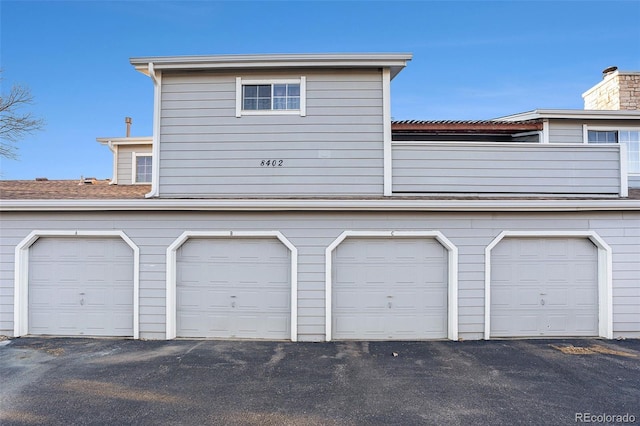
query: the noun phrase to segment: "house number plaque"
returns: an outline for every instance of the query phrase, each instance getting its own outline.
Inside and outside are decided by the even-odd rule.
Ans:
[[[280,167],[284,166],[284,161],[281,159],[271,159],[269,160],[263,160],[260,162],[260,166],[263,167]]]

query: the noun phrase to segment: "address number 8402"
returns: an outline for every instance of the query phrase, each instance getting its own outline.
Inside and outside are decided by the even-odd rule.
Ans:
[[[284,165],[284,161],[281,159],[272,159],[268,160],[261,160],[260,165],[262,167],[281,167]]]

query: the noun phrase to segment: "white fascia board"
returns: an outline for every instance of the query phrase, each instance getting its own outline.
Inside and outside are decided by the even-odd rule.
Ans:
[[[405,200],[384,199],[368,200],[322,200],[302,199],[298,200],[282,199],[195,199],[191,200],[177,199],[154,199],[115,200],[0,200],[0,211],[5,212],[42,211],[158,211],[162,210],[177,211],[349,211],[526,211],[640,211],[640,200],[619,199],[577,200],[564,199],[560,200],[530,199],[488,200],[421,200],[417,199]]]
[[[147,144],[151,145],[154,139],[150,136],[148,137],[128,137],[130,138],[125,137],[109,138],[108,137],[102,138],[96,138],[96,141],[104,145],[110,145],[108,144],[115,145],[143,145]]]
[[[495,118],[494,121],[522,121],[542,119],[572,119],[591,120],[595,119],[616,120],[640,120],[640,111],[628,110],[618,110],[614,111],[606,110],[584,110],[562,109],[539,109],[526,112]]]
[[[412,54],[408,53],[343,53],[341,54],[271,54],[249,55],[221,55],[187,56],[149,57],[130,58],[130,63],[140,72],[149,75],[147,64],[153,62],[155,70],[238,69],[296,68],[391,68],[391,78],[401,71],[412,58]]]

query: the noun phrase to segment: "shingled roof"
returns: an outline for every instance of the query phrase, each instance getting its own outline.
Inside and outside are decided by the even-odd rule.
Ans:
[[[86,180],[8,180],[0,181],[0,199],[8,200],[61,199],[138,199],[143,198],[151,190],[151,185],[110,185],[108,180],[98,180],[88,179]]]
[[[514,121],[474,120],[403,120],[401,121],[392,121],[391,129],[395,132],[418,132],[431,131],[436,132],[475,133],[512,133],[517,132],[540,131],[543,127],[542,120]]]

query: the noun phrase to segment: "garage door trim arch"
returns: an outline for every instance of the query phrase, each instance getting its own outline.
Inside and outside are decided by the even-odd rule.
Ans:
[[[102,231],[82,230],[34,230],[17,245],[15,249],[14,294],[14,337],[20,337],[28,334],[29,300],[28,296],[29,278],[29,249],[40,237],[120,237],[133,251],[133,339],[139,339],[139,275],[140,267],[139,256],[140,252],[138,247],[123,231],[117,230]]]
[[[447,264],[448,280],[447,285],[448,289],[447,318],[448,324],[447,337],[451,340],[458,340],[458,250],[456,246],[439,231],[399,231],[395,230],[387,231],[358,231],[346,230],[339,235],[325,250],[325,341],[332,341],[332,272],[333,266],[332,255],[334,250],[346,239],[350,237],[379,238],[410,238],[421,237],[435,239],[448,251]]]
[[[291,326],[291,342],[297,341],[297,249],[280,231],[185,231],[167,248],[166,255],[166,340],[177,338],[177,250],[191,238],[277,238],[291,253],[290,267],[291,277],[291,318],[290,322]]]
[[[598,255],[598,315],[599,319],[598,323],[599,337],[610,339],[613,338],[612,291],[612,248],[594,231],[506,231],[501,232],[485,249],[485,316],[484,339],[489,341],[491,326],[490,320],[491,312],[491,252],[503,239],[512,237],[535,238],[555,237],[578,238],[588,239],[596,246]]]

